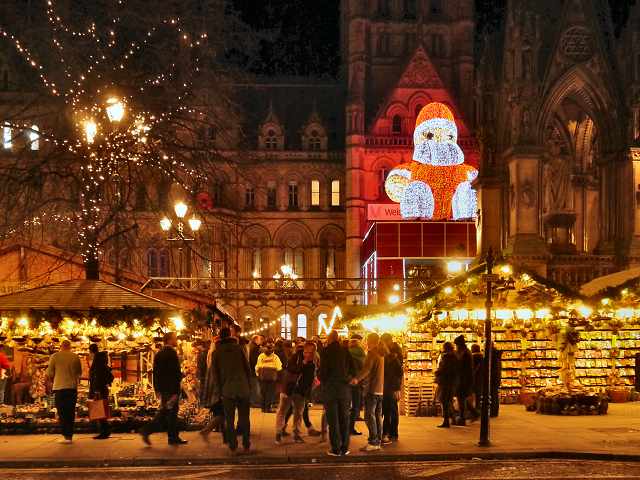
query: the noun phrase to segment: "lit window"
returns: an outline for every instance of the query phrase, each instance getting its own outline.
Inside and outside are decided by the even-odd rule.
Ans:
[[[297,337],[305,338],[306,340],[307,336],[307,318],[305,314],[298,314],[297,317]]]
[[[291,326],[290,315],[288,314],[284,315],[284,313],[280,318],[281,329],[280,330],[281,337],[287,340],[291,340]]]
[[[11,149],[12,147],[12,130],[9,124],[5,123],[3,126],[3,145],[4,149]]]
[[[39,149],[40,143],[39,145],[40,138],[39,127],[36,125],[32,125],[30,130],[28,132],[28,138],[30,142],[30,149],[34,151],[40,150]]]
[[[296,182],[290,182],[289,185],[289,202],[288,204],[289,208],[298,208],[298,186]]]
[[[258,279],[261,278],[262,274],[261,269],[262,265],[261,254],[261,249],[257,248],[253,250],[252,261],[252,269],[251,276],[255,279],[253,283],[253,288],[260,288],[260,283]]]
[[[311,183],[311,206],[319,206],[320,204],[320,184],[319,180],[312,180]]]
[[[331,206],[340,206],[340,181],[338,180],[333,180],[331,184]]]
[[[335,248],[329,248],[326,250],[325,263],[325,274],[326,278],[335,278]]]

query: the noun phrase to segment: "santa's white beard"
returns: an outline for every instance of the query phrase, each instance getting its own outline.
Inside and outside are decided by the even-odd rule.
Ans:
[[[432,140],[427,140],[422,143],[415,145],[413,156],[413,160],[426,164],[441,166],[445,166],[456,165],[464,163],[464,154],[457,144],[446,142],[439,142]]]

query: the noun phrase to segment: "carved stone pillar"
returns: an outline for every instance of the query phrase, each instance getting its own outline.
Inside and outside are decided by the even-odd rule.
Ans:
[[[501,251],[503,246],[502,240],[503,212],[503,182],[497,177],[486,177],[480,176],[473,186],[477,189],[478,197],[477,238],[477,251],[479,255],[485,255],[491,246],[495,253]]]
[[[536,147],[519,147],[508,152],[507,162],[509,173],[508,199],[509,221],[508,252],[514,255],[543,256],[547,253],[542,231],[540,215],[541,209],[541,183],[540,179],[542,150]]]

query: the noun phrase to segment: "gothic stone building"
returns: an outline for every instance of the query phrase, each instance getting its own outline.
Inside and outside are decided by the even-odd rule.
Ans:
[[[234,88],[238,106],[232,131],[204,131],[205,140],[230,160],[218,173],[218,180],[202,190],[197,207],[207,221],[201,236],[203,254],[189,259],[188,275],[208,279],[189,284],[196,294],[214,297],[251,330],[290,315],[292,333],[315,333],[320,315],[330,316],[334,305],[351,299],[332,279],[361,277],[361,242],[368,226],[367,204],[388,202],[383,185],[389,169],[411,158],[413,129],[419,108],[433,101],[446,103],[454,112],[466,161],[478,167],[478,252],[485,252],[489,246],[560,282],[577,286],[597,276],[637,263],[640,253],[640,151],[633,148],[640,136],[640,104],[637,100],[640,68],[640,8],[634,8],[625,24],[615,24],[606,0],[509,0],[491,32],[477,23],[473,0],[342,0],[341,5],[341,72],[337,80],[298,78],[258,78]],[[149,224],[126,255],[124,268],[142,277],[178,277],[175,259],[156,225],[164,198],[172,198],[167,186],[149,187],[159,199],[148,215]],[[290,265],[309,292],[300,296],[269,291],[266,284],[284,263]],[[105,263],[119,263],[123,255],[106,253]]]

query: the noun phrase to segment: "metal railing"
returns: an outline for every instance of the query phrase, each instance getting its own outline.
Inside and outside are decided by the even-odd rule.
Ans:
[[[261,296],[277,295],[286,292],[287,296],[328,295],[358,295],[368,293],[375,294],[378,290],[391,291],[396,284],[407,296],[421,292],[436,285],[437,280],[425,279],[382,278],[371,279],[351,278],[300,278],[296,279],[252,278],[220,278],[200,277],[196,278],[182,277],[152,277],[143,286],[141,290],[166,290],[170,291],[183,290],[212,294],[223,297],[241,294]]]

